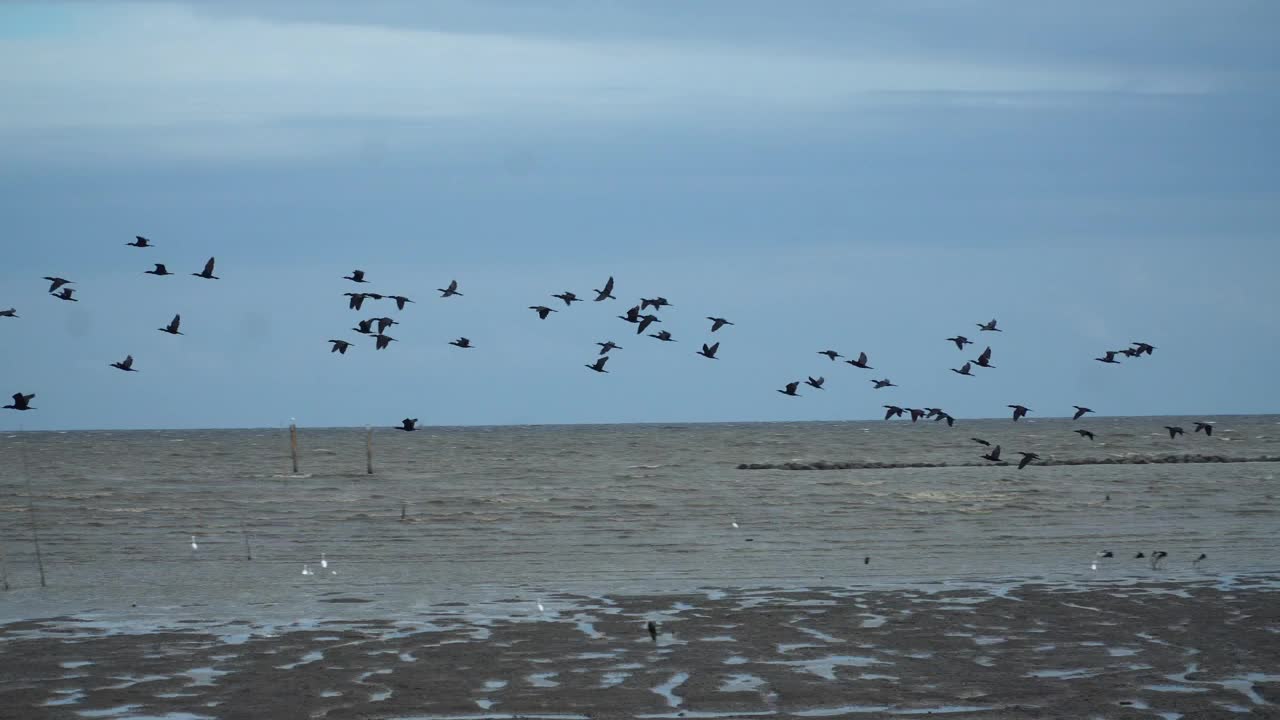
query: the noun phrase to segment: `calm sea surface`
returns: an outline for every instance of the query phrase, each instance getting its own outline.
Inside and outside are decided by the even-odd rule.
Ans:
[[[37,433],[0,436],[0,538],[11,591],[0,596],[0,621],[143,604],[251,614],[254,607],[306,606],[336,594],[398,605],[487,596],[528,597],[559,591],[625,593],[723,586],[929,582],[968,577],[1089,577],[1094,551],[1108,549],[1116,554],[1097,573],[1135,576],[1268,571],[1280,569],[1280,526],[1275,463],[916,468],[811,472],[737,470],[737,464],[797,461],[973,462],[983,451],[972,435],[1003,445],[1006,457],[1021,449],[1058,459],[1201,453],[1237,457],[1280,456],[1280,416],[1216,417],[1216,433],[1170,440],[1162,425],[1193,426],[1188,418],[1099,418],[1077,423],[1060,420],[960,421],[954,428],[920,422],[456,428],[429,428],[413,433],[374,429],[374,475],[366,475],[364,429],[300,429],[300,475],[290,473],[288,429]],[[50,588],[40,592],[31,542],[26,487],[29,477]],[[1169,551],[1169,569],[1153,573],[1134,552]],[[1099,435],[1093,444],[1069,431],[1086,426]],[[1189,565],[1201,551],[1210,557],[1200,570]],[[245,535],[254,559],[246,561]]]

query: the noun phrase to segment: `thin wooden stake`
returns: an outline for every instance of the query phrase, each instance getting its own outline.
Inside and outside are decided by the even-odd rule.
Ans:
[[[372,428],[367,426],[366,445],[366,464],[367,474],[373,474],[373,459],[372,436]]]
[[[246,551],[246,558],[248,561],[252,561],[252,555],[246,527],[243,518],[240,522],[244,544]]]
[[[33,500],[33,494],[25,447],[25,438],[19,441],[27,492],[28,509],[31,525],[32,538],[39,570],[41,587],[47,587],[38,532],[38,527]]]
[[[402,510],[400,518],[400,521],[403,522],[406,520],[407,502],[402,501]]]
[[[3,547],[0,547],[0,583],[2,583],[4,592],[10,590],[10,587],[7,575],[7,557],[4,553]]]
[[[290,429],[290,441],[291,449],[292,471],[295,476],[299,473],[298,464],[298,454],[297,431],[296,424],[291,422]]]

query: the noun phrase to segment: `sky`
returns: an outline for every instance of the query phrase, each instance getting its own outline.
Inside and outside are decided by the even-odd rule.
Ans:
[[[1086,404],[1102,415],[1274,413],[1280,406],[1280,288],[1280,47],[1274,41],[1280,5],[1266,0],[1133,0],[1085,5],[994,0],[732,1],[669,3],[630,1],[228,2],[0,2],[0,238],[0,309],[16,307],[19,319],[0,318],[0,394],[37,393],[32,412],[0,411],[0,430],[237,427],[390,425],[407,416],[434,425],[878,419],[883,404],[943,407],[958,418],[1002,416],[1016,402],[1047,418]],[[662,295],[674,306],[658,313],[678,342],[661,344],[616,318],[640,298]],[[587,297],[613,274],[619,301],[579,303],[540,322],[530,309],[566,289]],[[382,314],[402,320],[387,351],[350,331],[357,319]],[[342,293],[361,288],[414,298],[403,313],[384,301],[349,311]],[[1092,359],[1141,339],[1159,347],[1152,356],[1107,366]],[[995,368],[968,379],[949,372],[990,344]],[[827,377],[827,389],[786,398],[774,390],[810,375]],[[46,274],[75,280],[77,304],[47,297]],[[870,354],[871,372],[828,361],[818,350]],[[586,370],[604,339],[620,343],[603,375]],[[216,255],[218,282],[190,277]],[[944,339],[959,332],[979,342],[961,353]],[[345,356],[328,353],[330,337],[357,342]],[[179,312],[186,336],[156,332]],[[723,343],[714,362],[693,353],[711,340]],[[359,288],[341,278],[357,267],[373,282]],[[108,367],[133,353],[138,374]],[[975,325],[995,317],[1005,332],[981,333]],[[735,322],[711,336],[706,315]],[[872,391],[870,378],[888,378],[901,387]],[[154,249],[126,247],[135,234],[151,238]],[[437,297],[452,278],[465,296]],[[178,275],[142,275],[156,261]],[[458,335],[472,339],[472,351],[446,344]]]

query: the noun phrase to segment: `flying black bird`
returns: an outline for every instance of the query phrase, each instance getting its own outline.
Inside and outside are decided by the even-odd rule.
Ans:
[[[716,354],[720,344],[719,342],[709,346],[704,343],[701,350],[697,354],[701,355],[709,359],[716,359]]]
[[[966,362],[958,369],[951,369],[951,371],[961,375],[973,377],[974,376],[971,370],[971,362]]]
[[[534,310],[538,314],[539,318],[545,320],[549,315],[549,314],[557,311],[551,308],[544,306],[529,306],[529,309]]]
[[[360,310],[364,301],[368,296],[363,293],[354,293],[348,292],[343,295],[350,297],[349,304],[349,309]]]
[[[926,415],[925,411],[921,409],[907,408],[907,413],[908,411],[911,417],[911,421],[914,423]]]
[[[1001,446],[997,444],[991,451],[981,456],[982,458],[992,462],[1000,462]]]
[[[612,294],[614,286],[614,279],[611,275],[606,282],[603,289],[593,289],[593,292],[597,292],[597,296],[594,300],[596,303],[608,299],[617,299]]]
[[[654,621],[650,620],[647,624],[647,629],[650,636],[652,640],[656,642],[658,631],[657,625]]]
[[[649,336],[657,339],[664,342],[674,342],[672,335],[669,331],[663,330],[656,334],[650,334]]]
[[[1105,351],[1105,356],[1094,359],[1100,362],[1112,364],[1119,364],[1119,361],[1114,358],[1118,351]]]
[[[893,416],[902,417],[905,411],[901,407],[890,405],[884,405],[887,410],[883,419],[888,420]]]
[[[166,327],[159,328],[159,331],[168,333],[172,335],[179,335],[184,334],[179,331],[180,321],[180,314],[176,314]]]
[[[997,326],[997,319],[993,319],[987,323],[983,324],[976,324],[981,331],[986,331],[1003,332]]]
[[[1135,348],[1123,348],[1119,352],[1127,357],[1132,358],[1140,357],[1142,353]]]
[[[1013,409],[1013,420],[1016,421],[1025,416],[1030,410],[1029,408],[1019,405],[1008,405],[1006,406]]]
[[[980,367],[994,369],[996,366],[990,364],[990,360],[992,353],[991,348],[987,347],[973,363]]]
[[[777,390],[777,392],[794,397],[798,396],[797,389],[799,385],[799,381],[786,383],[785,389],[781,390]]]
[[[835,361],[838,358],[844,357],[839,353],[832,350],[827,350],[821,351],[818,354],[827,356],[831,361]]]
[[[394,341],[397,339],[387,335],[379,333],[375,337],[375,346],[377,350],[385,349],[389,346],[390,342]]]
[[[880,380],[871,380],[874,386],[873,389],[880,389],[886,387],[898,387],[887,378]]]
[[[660,310],[664,307],[672,306],[666,298],[659,296],[659,297],[652,299],[641,298],[641,310],[647,309],[648,307],[652,307],[656,310]]]
[[[362,293],[366,299],[381,300],[386,296],[376,293],[370,292]]]
[[[1093,432],[1083,429],[1078,429],[1073,431],[1078,434],[1083,438],[1087,438],[1091,441],[1095,441],[1095,436]]]
[[[1095,412],[1091,409],[1086,407],[1078,406],[1072,406],[1076,411],[1073,416],[1073,421],[1078,420],[1087,413],[1091,413]]]
[[[705,319],[711,320],[713,324],[711,328],[711,332],[716,332],[724,326],[727,325],[733,325],[735,324],[723,318],[713,317],[709,316]]]
[[[345,279],[358,283],[367,283],[368,281],[364,279],[365,272],[357,269],[358,270],[353,270],[351,275],[342,277]]]
[[[403,311],[406,303],[413,303],[414,301],[404,296],[394,295],[389,296],[389,298],[395,301],[398,310]]]
[[[455,340],[450,342],[449,344],[463,349],[469,349],[474,347],[469,339],[465,337],[460,337]]]
[[[16,308],[11,308],[6,310],[0,310],[0,317],[18,318],[19,317],[16,313]]]
[[[1183,428],[1176,426],[1165,426],[1165,428],[1169,433],[1171,439],[1175,439],[1179,435],[1184,434]]]
[[[935,422],[941,420],[945,420],[949,428],[954,426],[955,418],[947,413],[941,413],[935,417]]]
[[[990,446],[990,442],[983,439],[978,438],[974,437],[971,440],[981,445],[986,446]]]
[[[1150,356],[1156,347],[1144,342],[1136,342],[1132,343],[1136,348],[1137,352],[1141,353],[1145,353]]]
[[[144,274],[151,274],[159,276],[172,275],[173,273],[167,270],[165,264],[155,262],[153,270],[144,271]]]
[[[1114,554],[1110,551],[1099,551],[1094,555],[1099,558],[1113,558]]]
[[[135,236],[135,241],[130,243],[126,243],[126,245],[141,248],[153,247],[148,238],[141,236]]]
[[[363,334],[370,335],[374,334],[372,328],[372,324],[376,321],[373,319],[367,319],[358,321],[357,327],[353,328],[354,331]]]
[[[862,369],[875,369],[868,365],[868,358],[866,352],[860,352],[859,357],[855,360],[845,360],[846,363]]]
[[[604,355],[597,358],[595,362],[591,364],[587,364],[584,366],[596,372],[603,373],[607,373],[608,371],[604,369],[609,357],[610,356]]]
[[[954,343],[958,349],[963,351],[965,345],[973,343],[963,335],[958,335],[954,337],[947,338],[947,340]]]
[[[402,425],[394,429],[410,432],[415,431],[418,419],[404,418],[402,421]]]
[[[576,295],[576,294],[570,291],[566,291],[559,294],[554,294],[551,296],[560,299],[569,307],[574,302],[582,302]]]
[[[138,372],[132,367],[134,361],[133,356],[129,355],[122,361],[111,363],[111,366],[126,372]]]
[[[53,297],[68,301],[79,302],[76,298],[72,297],[74,289],[65,286],[60,292],[51,294]]]
[[[206,279],[221,279],[216,276],[213,273],[215,262],[215,258],[211,257],[206,263],[203,269],[200,273],[192,273],[192,275]]]
[[[51,277],[47,276],[42,278],[51,282],[51,283],[48,293],[55,293],[61,286],[69,284],[74,284],[74,282],[58,277]]]
[[[1203,432],[1208,436],[1212,436],[1213,427],[1210,423],[1195,421],[1194,423],[1195,427],[1193,432]]]
[[[622,347],[610,341],[602,343],[595,343],[602,348],[598,354],[603,355],[608,353],[614,349],[623,349]]]
[[[352,343],[342,340],[331,340],[328,341],[332,344],[331,353],[336,352],[340,354],[345,354],[348,349],[352,346]]]
[[[438,288],[437,290],[442,293],[441,297],[462,296],[463,294],[457,291],[458,285],[457,280],[452,280],[447,288]]]
[[[1036,453],[1020,452],[1018,453],[1023,456],[1018,465],[1018,469],[1023,469],[1033,461],[1040,458]]]
[[[662,321],[655,315],[651,314],[647,314],[642,316],[636,321],[638,324],[636,332],[637,335],[641,334],[653,323]]]
[[[617,316],[618,318],[633,324],[640,322],[640,316],[641,308],[637,305],[628,309],[624,315]]]
[[[389,317],[378,317],[376,318],[371,318],[371,320],[376,322],[378,327],[378,333],[380,334],[384,333],[390,327],[400,323]]]
[[[2,406],[6,409],[9,409],[21,411],[25,411],[35,409],[28,404],[35,396],[35,394],[24,394],[20,392],[13,395],[13,404]]]
[[[815,378],[810,375],[804,383],[816,389],[823,389],[825,378],[820,376],[821,377]]]

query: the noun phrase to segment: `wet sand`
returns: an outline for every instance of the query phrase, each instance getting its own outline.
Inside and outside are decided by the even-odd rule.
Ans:
[[[438,604],[397,619],[307,621],[271,627],[241,619],[192,617],[160,628],[118,627],[71,617],[14,622],[0,627],[0,718],[159,717],[178,718],[703,717],[863,717],[944,714],[948,717],[1280,717],[1280,577],[1251,575],[1184,582],[1107,581],[1084,585],[1008,584],[958,587],[941,584],[901,590],[846,588],[728,590],[678,596],[544,597],[542,612],[526,598],[488,605]],[[328,600],[349,610],[361,604],[358,596],[336,595]],[[650,618],[662,630],[654,642],[644,628]]]

